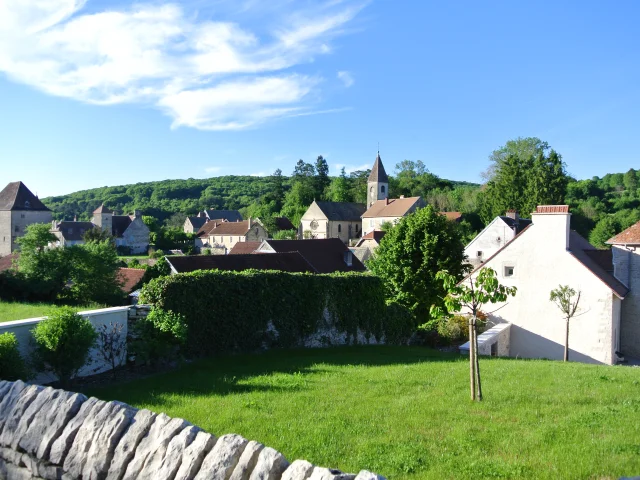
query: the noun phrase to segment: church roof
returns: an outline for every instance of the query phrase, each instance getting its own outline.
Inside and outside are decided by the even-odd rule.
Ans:
[[[50,211],[24,184],[22,181],[9,183],[0,193],[0,211],[21,211],[25,210],[36,211]]]
[[[372,182],[387,183],[389,182],[386,172],[382,163],[379,151],[375,160],[374,164],[368,179],[368,182]]]
[[[92,213],[97,214],[102,214],[102,213],[106,214],[110,214],[114,213],[113,211],[104,206],[104,204],[102,204]]]
[[[365,204],[346,202],[315,201],[316,204],[324,214],[329,221],[360,221],[362,215],[366,210]]]

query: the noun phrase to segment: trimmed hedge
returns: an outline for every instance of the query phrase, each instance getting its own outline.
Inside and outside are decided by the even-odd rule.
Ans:
[[[347,343],[356,344],[358,329],[369,338],[374,337],[379,341],[384,335],[387,343],[404,343],[416,328],[408,311],[398,305],[386,306],[383,287],[379,278],[370,275],[353,273],[321,275],[249,270],[242,272],[207,270],[156,278],[142,288],[142,300],[163,309],[183,315],[188,326],[188,346],[195,355],[208,355],[232,351],[251,351],[261,348],[265,343],[270,347],[290,347],[300,345],[304,338],[321,330],[325,325],[325,308],[331,317],[333,325],[339,332],[347,333]]]

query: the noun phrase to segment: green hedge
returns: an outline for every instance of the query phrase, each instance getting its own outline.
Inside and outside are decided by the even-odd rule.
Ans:
[[[404,343],[415,329],[409,313],[398,305],[386,306],[383,287],[379,278],[365,274],[335,274],[327,275],[295,274],[272,271],[255,271],[234,272],[209,270],[156,278],[142,288],[142,301],[185,316],[188,327],[188,345],[195,355],[207,355],[231,351],[251,351],[262,347],[265,343],[270,347],[288,347],[300,345],[303,338],[318,331],[324,324],[324,309],[328,309],[337,330],[347,334],[349,343],[357,343],[357,329],[379,340],[384,335],[387,342]],[[277,335],[269,327],[270,321],[276,329]]]

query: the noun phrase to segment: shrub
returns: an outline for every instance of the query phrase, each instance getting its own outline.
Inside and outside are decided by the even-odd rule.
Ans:
[[[187,341],[187,326],[183,316],[154,306],[146,317],[137,321],[133,327],[134,339],[132,349],[138,361],[147,362],[155,364],[162,360],[169,360],[176,357],[180,347]]]
[[[165,252],[162,250],[159,249],[152,252],[150,252],[149,257],[155,259],[163,258],[165,256]]]
[[[78,372],[88,362],[90,349],[95,343],[97,335],[90,321],[80,316],[67,306],[52,311],[45,320],[41,321],[32,331],[35,343],[35,357],[36,365],[55,374],[63,387],[67,387]]]
[[[19,351],[18,344],[15,334],[8,332],[0,335],[0,379],[14,381],[20,379],[25,380],[29,378],[29,372],[25,362]]]
[[[330,314],[337,331],[347,334],[347,343],[357,343],[358,332],[380,339],[384,336],[391,342],[401,342],[415,326],[402,310],[385,306],[383,286],[379,278],[366,274],[353,273],[324,275],[296,274],[281,272],[248,270],[243,272],[213,271],[200,271],[157,278],[143,287],[141,301],[184,315],[188,328],[188,345],[191,352],[202,356],[228,351],[253,351],[266,346],[283,347],[299,346],[304,338],[316,332],[325,324],[325,311]]]
[[[211,255],[211,249],[209,248],[204,248],[201,250],[201,254],[204,255]]]

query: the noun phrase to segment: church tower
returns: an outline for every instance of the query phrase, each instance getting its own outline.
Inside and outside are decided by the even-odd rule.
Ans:
[[[368,179],[367,202],[367,208],[369,208],[378,200],[383,200],[388,198],[388,191],[389,181],[383,165],[378,150],[378,153],[370,174]]]

